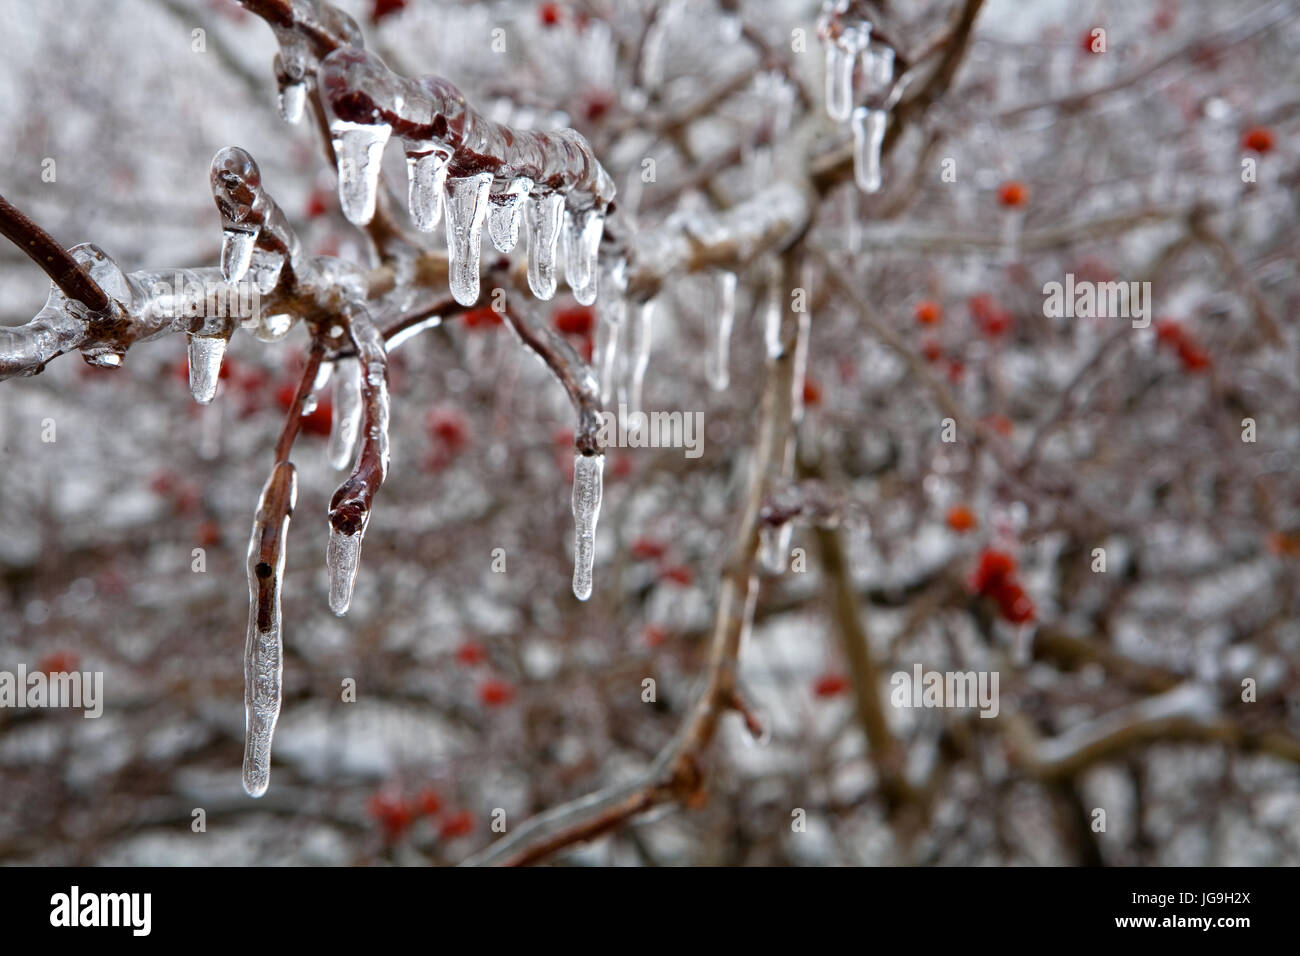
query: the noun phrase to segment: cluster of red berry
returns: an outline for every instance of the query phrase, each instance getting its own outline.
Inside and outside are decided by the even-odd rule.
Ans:
[[[658,562],[658,580],[669,582],[685,587],[693,584],[693,571],[689,566],[665,561],[668,549],[661,541],[648,537],[639,537],[632,542],[630,552],[634,560]]]
[[[976,569],[970,580],[970,589],[977,594],[991,598],[996,604],[1002,617],[1011,623],[1023,623],[1035,618],[1035,606],[1018,580],[1016,574],[1017,567],[1015,559],[1008,553],[993,549],[985,549],[980,555]]]
[[[387,840],[393,842],[400,839],[419,818],[430,818],[435,820],[440,838],[447,840],[463,836],[473,831],[475,823],[473,815],[468,810],[457,810],[444,813],[442,797],[432,787],[426,787],[413,797],[407,798],[394,788],[388,787],[372,795],[367,804],[368,813],[380,826]]]

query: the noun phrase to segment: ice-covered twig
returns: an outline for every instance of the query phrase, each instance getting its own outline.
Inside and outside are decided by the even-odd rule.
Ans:
[[[259,166],[248,152],[238,147],[225,147],[213,157],[210,178],[215,202],[222,219],[221,270],[228,282],[239,282],[251,271],[261,293],[270,293],[282,280],[290,291],[315,277],[313,260],[303,255],[300,242],[280,207],[263,188]]]
[[[544,363],[564,388],[578,416],[578,424],[575,430],[574,444],[578,452],[584,455],[599,454],[597,437],[600,424],[599,414],[601,407],[598,382],[593,371],[577,354],[569,343],[548,327],[543,327],[539,333],[515,309],[507,308],[502,315],[506,323],[524,345]]]
[[[361,406],[360,448],[353,471],[332,496],[328,518],[330,531],[326,558],[330,584],[329,606],[337,615],[345,614],[349,606],[357,572],[362,541],[369,520],[374,496],[386,478],[389,461],[388,427],[389,409],[386,353],[383,340],[363,306],[355,305],[348,309],[348,330],[358,356]]]
[[[481,230],[490,217],[492,239],[504,252],[515,245],[521,211],[530,225],[529,255],[534,294],[547,299],[554,292],[553,260],[560,227],[566,231],[566,278],[581,304],[590,304],[596,296],[597,254],[605,217],[615,193],[613,182],[583,137],[571,128],[544,132],[511,129],[479,114],[452,84],[434,75],[411,80],[393,72],[377,57],[359,48],[338,48],[321,62],[317,77],[338,160],[340,204],[350,221],[363,226],[374,217],[383,149],[391,136],[401,138],[408,163],[410,215],[419,229],[431,229],[439,217],[440,203],[446,207],[451,291],[459,303],[471,304],[477,299]]]

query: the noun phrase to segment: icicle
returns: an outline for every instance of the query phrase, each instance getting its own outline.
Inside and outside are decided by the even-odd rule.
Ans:
[[[351,535],[330,527],[326,561],[329,583],[329,605],[334,614],[342,616],[349,609],[358,569],[362,539],[369,520],[369,512],[362,516],[360,529]]]
[[[446,233],[449,256],[449,276],[452,295],[460,305],[471,306],[478,300],[480,286],[479,271],[482,228],[487,211],[487,199],[493,175],[485,172],[473,176],[452,178],[446,182]]]
[[[421,153],[407,151],[406,156],[408,175],[408,205],[411,218],[417,229],[423,232],[431,232],[440,220],[442,212],[442,199],[451,152],[438,150]]]
[[[594,207],[577,212],[565,211],[564,230],[566,235],[565,264],[566,280],[577,302],[585,306],[593,304],[597,295],[598,273],[598,252],[604,225],[604,212]]]
[[[259,229],[229,225],[223,228],[220,261],[223,278],[228,282],[237,282],[243,279],[249,268]]]
[[[338,165],[339,191],[340,204],[346,218],[355,225],[366,225],[372,220],[375,212],[382,162],[382,154],[391,132],[388,124],[358,124],[335,119],[330,127]]]
[[[717,274],[717,300],[715,304],[715,331],[713,346],[708,355],[707,364],[707,377],[712,390],[723,391],[729,387],[729,352],[732,329],[734,323],[737,277],[735,273],[723,270]]]
[[[518,241],[523,205],[535,183],[528,177],[515,177],[501,190],[494,188],[489,197],[488,217],[488,232],[494,246],[503,253],[511,252]]]
[[[245,676],[246,739],[242,777],[244,789],[250,796],[259,797],[265,793],[269,784],[272,739],[281,708],[282,674],[281,592],[285,561],[285,546],[290,516],[296,503],[297,489],[296,469],[289,462],[278,462],[262,491],[248,551],[247,564],[250,595],[250,611],[244,663]]]
[[[260,294],[266,295],[272,292],[278,284],[284,261],[284,257],[278,253],[259,248],[253,248],[246,274],[250,274]]]
[[[332,466],[337,469],[347,468],[352,463],[361,414],[360,377],[359,364],[354,358],[339,359],[333,378],[333,414],[327,448],[327,456]]]
[[[577,453],[574,463],[574,480],[572,496],[572,511],[575,523],[575,554],[572,586],[575,597],[585,602],[592,594],[596,528],[602,496],[604,455],[600,454],[586,455]]]
[[[210,335],[188,334],[188,369],[190,390],[196,402],[206,405],[212,402],[216,394],[221,366],[227,345],[227,337],[223,335]]]
[[[779,290],[774,282],[769,290],[765,313],[764,336],[766,353],[769,359],[778,358],[782,352],[780,329],[782,317],[782,302]]]
[[[829,42],[826,47],[826,75],[825,98],[827,112],[831,119],[841,123],[849,118],[853,99],[852,83],[855,66],[856,54],[850,50],[846,50],[836,42]]]
[[[626,346],[629,362],[626,386],[624,392],[629,416],[634,415],[642,410],[642,395],[645,373],[647,369],[651,348],[654,311],[654,300],[650,299],[640,304],[632,321]]]
[[[531,290],[539,299],[548,300],[554,295],[556,286],[555,263],[556,248],[560,232],[565,198],[556,191],[542,195],[530,195],[526,203],[526,217],[529,241],[528,256],[528,279]]]
[[[881,188],[881,150],[884,138],[887,115],[885,110],[860,107],[853,111],[854,168],[855,181],[859,188],[866,193],[875,193]]]

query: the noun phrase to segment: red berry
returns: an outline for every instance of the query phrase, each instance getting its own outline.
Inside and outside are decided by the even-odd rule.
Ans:
[[[454,451],[460,449],[469,441],[469,425],[459,410],[449,407],[439,407],[431,411],[428,416],[428,427],[432,437]]]
[[[1199,372],[1208,369],[1211,363],[1209,354],[1200,346],[1190,339],[1185,338],[1177,345],[1178,355],[1183,365],[1188,371]]]
[[[384,18],[400,11],[406,6],[408,0],[372,0],[371,22],[377,24]]]
[[[538,10],[540,22],[545,26],[551,27],[559,24],[562,18],[562,11],[559,3],[548,2],[540,4]]]
[[[976,593],[989,594],[1014,575],[1016,568],[1015,558],[1005,552],[993,549],[985,549],[980,556],[978,565],[971,579],[971,587]]]
[[[655,648],[662,646],[668,639],[668,632],[662,626],[652,624],[647,625],[643,633],[643,640],[648,647]]]
[[[998,199],[1001,205],[1010,208],[1016,208],[1023,207],[1028,202],[1029,192],[1027,186],[1019,181],[1009,181],[1001,186],[998,195]]]
[[[574,335],[585,335],[589,334],[594,324],[594,312],[591,307],[579,306],[568,307],[556,309],[553,314],[553,320],[556,328],[562,333]]]
[[[692,584],[693,580],[693,572],[689,567],[681,565],[674,565],[662,569],[660,573],[660,579],[678,584],[682,586],[688,586]]]
[[[332,402],[328,400],[318,400],[315,408],[309,414],[302,416],[301,429],[303,433],[323,437],[327,437],[331,433],[332,419]]]
[[[502,324],[502,319],[499,313],[490,307],[482,307],[466,311],[463,316],[465,324],[469,328],[489,327]]]
[[[1101,36],[1094,36],[1094,28],[1091,28],[1082,34],[1080,45],[1083,52],[1091,54],[1100,54],[1104,50],[1096,48],[1095,44],[1100,44]]]
[[[583,115],[589,123],[596,123],[609,113],[615,104],[615,100],[612,94],[606,90],[594,89],[586,92],[583,96],[581,110]]]
[[[474,818],[469,811],[461,810],[451,814],[444,819],[439,830],[440,836],[444,839],[450,839],[466,835],[474,829]]]
[[[632,556],[639,560],[658,560],[663,557],[666,552],[666,547],[662,542],[648,537],[639,537],[632,542],[630,549]]]
[[[40,659],[36,667],[37,671],[50,675],[62,673],[70,673],[76,670],[78,662],[78,656],[72,652],[62,651],[56,651],[46,655]]]
[[[309,196],[305,212],[306,216],[310,219],[320,218],[318,217],[325,215],[329,208],[325,192],[319,189],[314,189]]]
[[[1274,148],[1275,142],[1273,131],[1266,127],[1252,127],[1244,132],[1241,142],[1243,148],[1261,154],[1269,152]]]
[[[810,406],[820,404],[822,397],[822,390],[819,384],[815,381],[809,378],[805,378],[803,389],[803,400],[805,405]]]
[[[223,538],[220,524],[214,520],[208,519],[200,523],[197,537],[201,547],[215,547],[221,544]]]
[[[479,696],[481,703],[488,706],[501,706],[507,704],[513,699],[515,691],[511,683],[495,678],[489,678],[480,685]]]
[[[1167,319],[1156,320],[1155,326],[1157,341],[1163,344],[1176,346],[1183,340],[1183,330],[1180,324],[1173,320]]]
[[[1001,583],[993,595],[998,604],[1000,612],[1005,619],[1013,623],[1023,623],[1033,619],[1035,615],[1035,607],[1019,583],[1012,580],[1008,580]]]
[[[468,640],[457,649],[455,657],[457,662],[465,666],[474,666],[483,662],[486,658],[486,652],[482,645]]]
[[[985,423],[996,432],[1004,436],[1010,436],[1013,432],[1014,427],[1012,421],[1004,415],[993,415],[984,419]]]
[[[426,816],[432,816],[438,813],[442,806],[442,800],[440,796],[434,789],[426,787],[421,791],[416,800],[416,805],[419,813]]]
[[[921,354],[929,362],[937,362],[943,355],[943,350],[939,342],[934,339],[926,339],[921,346]]]
[[[367,808],[370,816],[380,824],[388,840],[397,840],[409,828],[414,818],[411,809],[399,794],[381,791],[373,795],[368,802]]]
[[[949,509],[946,516],[946,523],[952,529],[960,533],[964,533],[976,527],[977,522],[973,513],[968,507],[958,505]]]
[[[814,695],[821,698],[832,697],[842,693],[851,685],[846,676],[838,673],[828,673],[821,676],[815,681],[813,688]]]
[[[932,300],[923,300],[916,305],[915,312],[915,317],[918,322],[923,325],[933,325],[939,322],[942,317],[942,310],[940,304]]]

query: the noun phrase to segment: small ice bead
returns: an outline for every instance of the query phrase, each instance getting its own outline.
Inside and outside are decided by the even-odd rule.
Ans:
[[[335,120],[330,127],[338,165],[339,191],[340,204],[346,218],[355,225],[366,225],[372,220],[375,212],[383,151],[392,130],[387,124],[359,124]]]
[[[528,252],[528,279],[531,290],[539,299],[548,300],[554,295],[556,287],[555,262],[557,242],[560,234],[564,205],[564,197],[555,191],[542,196],[530,196],[526,203],[525,215],[528,226],[529,247]]]
[[[864,107],[860,107],[853,112],[854,168],[855,182],[861,190],[867,193],[876,193],[881,187],[881,173],[880,162],[887,117],[886,111]]]
[[[521,219],[525,202],[534,184],[532,179],[527,177],[515,177],[504,190],[492,192],[489,197],[488,218],[488,232],[494,246],[503,253],[511,252],[518,241]]]
[[[212,402],[216,393],[221,367],[227,344],[226,338],[220,335],[208,336],[189,334],[188,339],[188,365],[189,383],[192,395],[196,402],[206,405]]]
[[[222,275],[226,282],[237,282],[243,279],[249,268],[258,232],[258,228],[238,227],[223,228],[220,261]]]
[[[596,528],[602,499],[604,456],[600,454],[586,455],[580,453],[575,456],[572,498],[572,510],[575,522],[575,554],[572,586],[575,597],[584,601],[590,597],[593,587],[593,575]]]
[[[786,523],[778,526],[764,526],[760,534],[761,544],[760,562],[765,570],[772,574],[783,574],[786,569],[793,528],[792,524]]]
[[[566,258],[566,278],[575,299],[580,305],[589,306],[595,302],[598,285],[598,253],[604,225],[604,214],[594,207],[582,211],[566,213],[565,226],[569,235]]]
[[[418,230],[424,232],[432,231],[440,220],[442,211],[442,196],[445,184],[450,155],[436,151],[421,154],[411,153],[406,154],[408,176],[408,203],[411,219]]]
[[[449,257],[449,278],[452,295],[459,304],[472,307],[479,295],[479,270],[482,228],[487,212],[487,200],[492,178],[490,173],[484,172],[473,176],[448,179],[446,185],[446,235]]]

